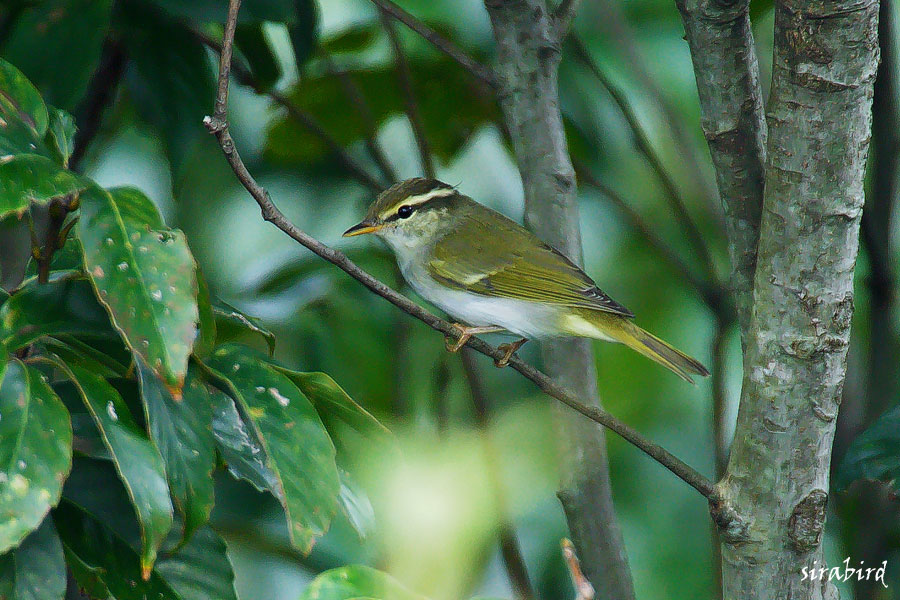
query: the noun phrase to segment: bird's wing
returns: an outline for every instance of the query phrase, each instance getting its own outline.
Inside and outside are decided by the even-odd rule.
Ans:
[[[454,227],[434,245],[432,257],[427,266],[430,275],[450,287],[489,297],[508,298],[608,312],[631,318],[633,313],[600,290],[589,276],[563,255],[544,243],[513,221],[492,219],[487,222],[480,219],[467,218],[461,227],[465,227],[467,236],[455,235]],[[497,243],[498,237],[509,242],[508,247]]]

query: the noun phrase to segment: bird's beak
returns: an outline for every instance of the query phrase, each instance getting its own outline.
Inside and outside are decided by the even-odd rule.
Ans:
[[[381,229],[383,225],[373,223],[367,219],[355,225],[343,233],[343,237],[351,237],[375,232]]]

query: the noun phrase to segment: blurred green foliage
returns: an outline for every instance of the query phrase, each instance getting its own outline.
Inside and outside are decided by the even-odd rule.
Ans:
[[[168,597],[270,599],[306,597],[348,598],[344,581],[358,582],[353,594],[445,598],[511,595],[495,540],[500,520],[514,523],[534,585],[543,599],[572,595],[558,546],[566,525],[555,495],[557,448],[551,403],[516,374],[480,363],[492,404],[488,432],[478,431],[461,362],[444,351],[441,339],[265,224],[200,122],[212,109],[216,54],[206,42],[220,40],[225,2],[36,0],[0,4],[0,116],[6,122],[0,146],[0,199],[0,285],[1,341],[0,426],[39,436],[40,424],[7,419],[5,386],[17,386],[48,406],[48,419],[67,409],[75,441],[60,450],[74,464],[64,488],[28,508],[27,527],[0,539],[0,597],[24,597],[23,568],[47,569],[38,597],[61,598],[61,564],[95,597],[159,593]],[[364,97],[391,167],[401,178],[422,172],[388,43],[367,0],[244,0],[235,59],[249,68],[261,91],[278,90],[310,114],[371,173],[379,173],[365,146],[367,120],[332,70],[343,71]],[[640,0],[624,4],[583,3],[574,26],[602,70],[621,87],[710,246],[722,277],[727,273],[727,255],[686,42],[674,4],[667,0]],[[341,241],[339,233],[358,220],[373,194],[349,177],[322,143],[264,95],[232,85],[231,129],[248,165],[289,218],[393,287],[402,288],[390,255],[374,241]],[[609,436],[614,497],[639,598],[709,598],[715,585],[707,508],[691,489],[621,440]],[[494,104],[458,66],[401,27],[426,132],[442,179],[515,218],[521,216],[522,186]],[[655,254],[602,193],[580,186],[586,269],[602,288],[635,312],[641,325],[709,364],[715,319],[696,293]],[[559,87],[572,154],[630,205],[691,268],[700,268],[614,100],[579,63],[564,55]],[[688,386],[621,347],[597,344],[599,386],[605,407],[706,474],[713,473],[711,384]],[[147,332],[128,326],[130,309],[155,307],[151,277],[129,283],[127,274],[149,265],[136,255],[113,258],[103,236],[78,224],[51,262],[51,284],[38,284],[36,260],[29,261],[29,218],[40,235],[46,231],[53,201],[87,189],[123,238],[110,248],[125,250],[125,237],[157,235],[152,265],[173,264],[182,271],[168,318]],[[408,0],[400,4],[485,62],[494,52],[487,15],[479,0]],[[844,413],[863,403],[869,311],[865,256],[862,262]],[[829,515],[828,558],[845,557],[846,534],[865,518],[848,505]],[[772,2],[751,3],[764,83],[770,78]],[[733,423],[741,377],[740,342],[734,330],[727,332],[726,385],[729,423]],[[877,427],[848,456],[846,464],[859,465],[860,449],[888,447],[887,469],[847,471],[846,478],[896,473],[896,444],[882,446]],[[141,514],[132,467],[163,488],[145,491],[159,518]],[[94,130],[76,172],[67,169],[74,146],[73,122],[83,132]],[[170,331],[200,322],[191,362]],[[44,459],[58,478],[69,472],[46,449]],[[669,123],[648,79],[680,120]],[[202,567],[217,577],[193,581],[180,576]],[[895,586],[899,551],[895,539],[888,554]],[[133,195],[103,191],[123,184],[141,188]],[[54,363],[23,364],[25,356],[48,356]],[[97,267],[114,279],[110,288],[98,284]],[[94,104],[104,86],[112,92],[99,110]],[[539,364],[539,352],[526,346],[522,357]],[[351,563],[386,569],[385,576]],[[674,127],[690,132],[685,146]],[[177,450],[202,448],[196,458]],[[137,466],[124,462],[121,443]]]

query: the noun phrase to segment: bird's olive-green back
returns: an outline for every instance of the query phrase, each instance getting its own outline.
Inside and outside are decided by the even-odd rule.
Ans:
[[[543,242],[529,231],[501,214],[487,208],[462,195],[457,195],[453,213],[433,247],[427,267],[432,277],[451,287],[490,297],[500,297],[602,311],[633,317],[630,311],[601,291],[590,277],[563,255]]]

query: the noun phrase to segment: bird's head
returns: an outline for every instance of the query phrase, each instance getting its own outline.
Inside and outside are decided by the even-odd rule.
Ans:
[[[382,192],[369,208],[365,218],[361,222],[347,230],[343,235],[349,237],[370,233],[374,233],[394,247],[401,246],[413,246],[428,242],[441,231],[442,227],[451,215],[451,210],[460,194],[453,186],[434,179],[422,178],[412,178],[399,183]]]

